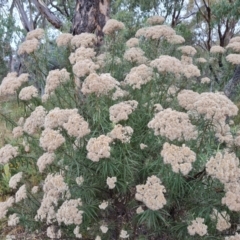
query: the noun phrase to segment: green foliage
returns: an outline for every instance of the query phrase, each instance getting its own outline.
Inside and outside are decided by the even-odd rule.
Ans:
[[[0,13],[0,67],[0,80],[7,74],[8,70],[8,66],[7,64],[9,59],[8,59],[12,53],[11,52],[11,48],[10,43],[13,39],[13,35],[17,30],[15,26],[14,19],[9,16],[5,16],[5,14],[1,12]]]
[[[207,84],[201,84],[198,77],[187,78],[182,74],[177,75],[173,72],[160,72],[154,68],[152,78],[139,89],[132,87],[124,81],[130,70],[139,65],[135,61],[129,62],[124,58],[126,37],[132,36],[132,31],[127,29],[105,37],[105,43],[101,50],[107,57],[103,66],[97,70],[97,74],[108,73],[119,81],[118,87],[129,93],[117,99],[112,98],[115,88],[105,94],[97,94],[101,86],[94,86],[95,93],[84,94],[81,87],[86,83],[87,75],[79,78],[73,73],[68,57],[73,50],[70,46],[58,47],[47,40],[41,44],[38,50],[27,56],[25,64],[30,76],[30,83],[37,84],[44,88],[51,67],[48,63],[53,63],[55,67],[67,69],[70,74],[69,80],[60,84],[49,97],[47,101],[42,101],[41,95],[28,101],[17,98],[20,107],[24,109],[22,115],[26,120],[37,106],[43,106],[48,113],[55,108],[66,109],[76,109],[89,125],[90,133],[78,139],[69,133],[64,126],[57,126],[56,130],[64,137],[65,142],[54,151],[56,158],[51,164],[46,164],[46,168],[40,173],[37,163],[44,150],[40,145],[44,124],[40,126],[35,134],[30,134],[25,130],[19,138],[8,140],[12,145],[17,146],[19,154],[1,169],[3,174],[1,181],[7,189],[9,177],[18,172],[23,172],[23,177],[17,187],[25,183],[27,190],[27,197],[12,206],[7,215],[17,213],[21,224],[31,231],[36,229],[43,230],[52,225],[61,230],[63,239],[74,238],[74,227],[79,226],[83,239],[95,239],[98,234],[103,239],[119,239],[122,230],[126,230],[130,239],[222,239],[228,234],[228,230],[221,232],[216,229],[216,224],[211,217],[213,210],[226,211],[229,215],[232,226],[239,224],[237,214],[221,202],[225,194],[224,184],[206,172],[206,164],[212,156],[227,149],[226,143],[216,136],[216,122],[200,113],[196,116],[180,105],[177,96],[183,90],[193,90],[200,93],[209,92],[210,85],[213,91],[222,89],[223,83],[214,85],[213,74],[209,69],[209,61],[203,66],[193,60],[193,64],[198,64],[201,71],[201,75],[210,77],[211,81]],[[57,213],[65,201],[71,199],[81,199],[82,204],[76,209],[83,211],[81,224],[67,224],[56,221],[55,216],[50,222],[45,218],[39,219],[35,218],[46,192],[46,178],[52,174],[61,174],[70,194],[68,198],[63,191],[45,214]],[[99,161],[93,161],[89,156],[88,144],[93,138],[97,138],[101,135],[107,136],[118,123],[111,122],[109,108],[118,103],[132,100],[137,101],[138,105],[126,119],[118,122],[124,127],[129,126],[134,130],[128,142],[123,142],[119,139],[112,139],[110,145],[110,157],[100,157]],[[197,137],[192,139],[178,138],[170,139],[163,133],[156,135],[148,124],[157,114],[154,104],[161,104],[164,109],[170,108],[176,111],[189,114],[189,123],[195,126]],[[161,152],[165,142],[180,147],[186,144],[196,155],[196,160],[192,165],[192,169],[186,174],[174,171],[170,164],[166,164]],[[143,49],[147,58],[146,65],[151,66],[151,61],[163,55],[170,55],[180,59],[181,55],[177,45],[170,44],[166,39],[153,40],[142,37],[139,40],[139,47]],[[138,188],[147,188],[149,197],[160,194],[153,191],[147,183],[151,175],[162,181],[158,184],[164,187],[163,195],[167,203],[157,209],[152,209],[146,201],[137,200]],[[205,223],[208,227],[208,235],[201,237],[197,234],[193,236],[189,235],[187,228],[198,217],[203,218]],[[212,66],[215,72],[221,71],[224,80],[232,67],[225,59],[225,55],[220,55],[224,66],[223,70],[216,64]],[[187,38],[192,39],[188,30],[184,25],[179,25],[178,31],[185,34]],[[106,182],[109,177],[116,177],[115,187],[111,188]],[[12,127],[17,126],[16,119],[12,120],[3,112]],[[235,145],[228,148],[239,157],[240,153]],[[101,148],[96,147],[97,154],[103,154],[105,144],[101,143]],[[239,126],[230,128],[229,134],[235,136]],[[39,192],[35,193],[31,192],[32,186],[39,186]],[[98,206],[105,201],[109,204],[104,210]],[[107,226],[108,230],[105,235],[100,229],[101,226]],[[78,177],[85,179],[80,185],[75,181]],[[141,206],[143,213],[136,214],[136,210]],[[22,144],[23,140],[29,145],[30,151]],[[119,13],[118,18],[122,18],[128,14]],[[50,139],[50,144],[54,144],[58,139]],[[146,144],[147,148],[140,148],[141,144]],[[16,190],[11,190],[10,194],[14,196]],[[129,23],[134,16],[129,14]],[[165,125],[172,121],[170,116]],[[203,53],[198,51],[198,58]],[[76,213],[75,209],[69,218]],[[158,128],[164,131],[164,126]],[[58,182],[59,190],[62,185]],[[80,83],[77,88],[76,81]],[[173,133],[178,130],[173,128]]]
[[[211,7],[214,18],[213,20],[216,24],[217,23],[222,20],[227,18],[232,20],[235,19],[235,21],[238,21],[239,17],[239,9],[240,5],[239,1],[229,1],[219,0],[221,1],[216,1]]]
[[[193,45],[193,41],[194,35],[192,29],[193,28],[192,23],[181,23],[177,25],[175,29],[178,34],[184,37],[185,40],[185,44],[188,45]]]

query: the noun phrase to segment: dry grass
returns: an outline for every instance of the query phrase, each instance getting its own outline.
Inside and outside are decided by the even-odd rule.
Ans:
[[[11,227],[7,226],[7,221],[3,221],[5,222],[0,222],[0,228],[1,230],[0,239],[5,240],[11,239],[22,240],[47,240],[46,231],[41,231],[33,233],[27,233],[23,226],[19,226]]]

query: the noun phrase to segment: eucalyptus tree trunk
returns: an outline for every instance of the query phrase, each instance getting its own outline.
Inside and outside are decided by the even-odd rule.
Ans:
[[[101,44],[103,37],[103,28],[109,18],[110,6],[110,0],[76,0],[75,12],[73,18],[73,22],[72,29],[73,35],[75,35],[80,34],[85,32],[90,33],[94,33],[97,35],[98,39],[98,43]]]

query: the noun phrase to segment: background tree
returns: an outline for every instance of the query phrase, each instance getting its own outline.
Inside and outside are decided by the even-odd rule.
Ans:
[[[70,32],[74,35],[84,32],[96,33],[98,37],[98,44],[102,43],[103,34],[102,29],[110,15],[119,20],[125,22],[128,30],[125,34],[126,39],[134,36],[136,29],[144,25],[146,18],[153,15],[161,15],[165,17],[167,23],[186,39],[186,44],[192,44],[201,48],[203,52],[209,51],[213,45],[218,45],[225,47],[229,41],[238,31],[237,26],[239,19],[238,9],[240,4],[239,1],[218,0],[212,1],[203,0],[199,1],[193,0],[189,1],[183,0],[179,1],[173,0],[169,1],[165,0],[144,1],[128,0],[94,0],[90,1],[82,0],[71,1],[67,0],[60,0],[56,1],[48,0],[44,1],[40,0],[29,0],[27,1],[13,0],[10,5],[10,16],[14,10],[19,14],[22,25],[26,32],[39,27],[46,29],[56,28],[63,32]],[[209,73],[205,73],[213,77],[217,82],[221,82],[220,87],[222,90],[229,79],[221,80],[221,72],[226,70],[222,68],[221,54],[218,60],[218,65],[210,64],[208,69]]]

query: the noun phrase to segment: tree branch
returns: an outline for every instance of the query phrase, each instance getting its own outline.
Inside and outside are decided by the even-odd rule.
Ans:
[[[197,0],[195,0],[195,3],[198,8],[199,11],[205,20],[208,21],[207,17],[205,15],[202,11],[200,7],[197,2]]]
[[[50,3],[52,7],[53,7],[63,15],[65,15],[65,14],[58,6],[54,4],[52,0],[50,0]]]
[[[39,18],[41,15],[41,14],[39,11],[38,13],[35,17],[33,21],[33,25],[35,29],[37,25],[37,22]]]
[[[38,10],[42,15],[46,17],[46,18],[54,27],[59,29],[59,27],[60,29],[63,25],[62,21],[53,14],[49,9],[45,3],[40,0],[32,0]]]
[[[22,22],[23,26],[25,29],[25,30],[29,32],[29,31],[33,30],[33,29],[26,14],[24,7],[22,3],[22,1],[18,0],[16,0],[15,3],[19,13],[21,22]]]
[[[65,14],[68,18],[70,18],[70,14],[69,13],[66,6],[65,0],[63,1],[63,5]]]

